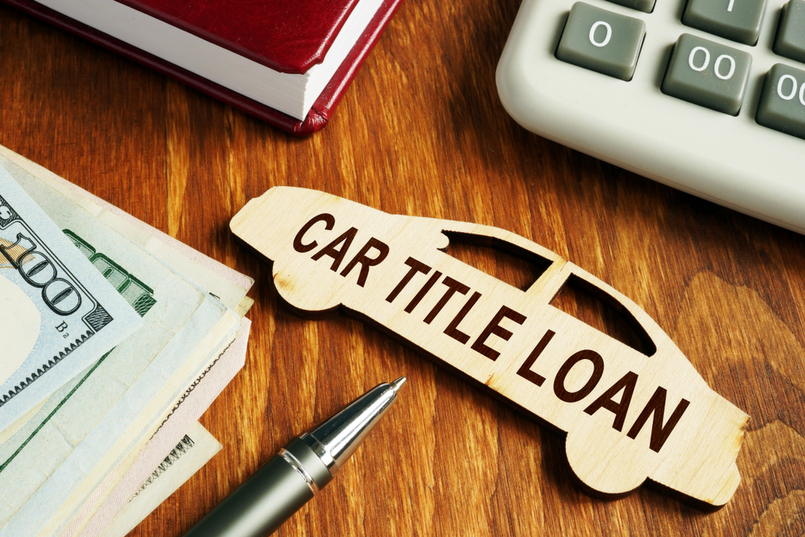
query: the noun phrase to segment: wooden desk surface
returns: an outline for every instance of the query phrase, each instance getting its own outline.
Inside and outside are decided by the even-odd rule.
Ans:
[[[407,1],[402,6],[323,132],[299,140],[122,58],[8,8],[0,6],[0,142],[197,249],[255,278],[252,334],[245,368],[201,419],[225,449],[131,534],[155,537],[179,537],[293,437],[376,384],[405,374],[409,380],[394,408],[332,484],[280,529],[278,535],[348,536],[705,535],[804,535],[805,525],[805,237],[700,200],[527,133],[506,114],[497,97],[493,72],[519,4],[517,0]],[[605,501],[588,495],[575,483],[565,458],[562,436],[473,387],[374,328],[344,316],[312,321],[296,318],[278,302],[266,263],[233,240],[227,222],[246,202],[275,184],[318,188],[389,212],[472,221],[497,226],[523,235],[573,261],[636,301],[667,331],[713,389],[752,416],[738,462],[743,481],[732,501],[718,512],[704,512],[644,486],[623,499]],[[501,275],[510,268],[482,258]]]

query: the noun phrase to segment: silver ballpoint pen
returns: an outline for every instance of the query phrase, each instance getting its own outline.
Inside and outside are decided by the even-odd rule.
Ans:
[[[390,407],[406,378],[402,377],[392,382],[380,384],[356,400],[325,422],[292,441],[188,532],[184,537],[263,537],[272,533],[328,483],[357,448],[369,432]]]

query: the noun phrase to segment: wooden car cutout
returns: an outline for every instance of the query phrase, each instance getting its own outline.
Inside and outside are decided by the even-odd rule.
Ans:
[[[566,452],[572,470],[586,485],[603,494],[617,495],[629,492],[649,479],[694,499],[719,507],[731,498],[741,479],[735,463],[749,416],[711,390],[674,343],[640,307],[614,289],[558,255],[522,237],[494,227],[438,219],[392,215],[322,192],[292,187],[276,187],[248,203],[230,222],[234,234],[273,261],[273,279],[279,295],[298,311],[313,313],[344,307],[379,324],[430,355],[454,367],[528,411],[567,432]],[[651,350],[642,353],[550,304],[552,300],[570,280],[588,286],[619,306],[639,327]],[[471,238],[502,247],[522,258],[544,263],[547,267],[529,288],[522,291],[445,253],[451,237]]]

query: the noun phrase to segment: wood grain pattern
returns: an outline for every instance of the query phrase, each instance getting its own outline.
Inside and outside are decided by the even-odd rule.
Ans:
[[[410,379],[394,408],[332,484],[280,529],[277,535],[446,535],[511,536],[543,533],[580,536],[641,535],[803,535],[805,526],[805,238],[676,191],[534,136],[517,126],[499,105],[493,72],[518,6],[516,0],[470,0],[448,3],[426,0],[404,3],[324,130],[310,139],[296,139],[128,61],[7,8],[0,7],[0,142],[199,250],[255,278],[252,338],[246,367],[201,420],[225,449],[131,535],[179,537],[289,440],[379,382],[405,375]],[[737,463],[743,480],[731,502],[716,512],[704,512],[646,488],[617,501],[602,501],[581,490],[566,463],[562,436],[480,391],[369,326],[344,316],[315,321],[299,319],[278,302],[267,263],[233,240],[227,222],[247,201],[277,184],[317,188],[387,212],[478,222],[520,234],[576,263],[634,300],[669,334],[710,386],[752,417]],[[511,269],[493,259],[484,260],[499,277]]]

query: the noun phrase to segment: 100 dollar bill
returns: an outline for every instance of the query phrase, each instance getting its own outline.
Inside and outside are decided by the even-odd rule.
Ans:
[[[0,163],[70,238],[76,248],[143,314],[143,329],[117,346],[74,390],[61,396],[53,407],[44,408],[0,448],[0,536],[57,535],[58,529],[76,514],[77,507],[96,501],[90,491],[124,460],[135,454],[170,410],[177,396],[181,396],[189,382],[198,376],[194,369],[203,368],[209,355],[227,341],[225,326],[217,343],[203,341],[231,316],[213,295],[238,310],[249,285],[230,290],[230,278],[215,275],[160,244],[131,223],[122,222],[89,198],[88,194],[0,147]],[[132,282],[149,287],[147,309],[137,308],[145,295],[127,293]],[[203,287],[194,282],[201,271]]]
[[[73,245],[4,168],[0,167],[0,342],[0,432],[9,426],[101,357],[141,325],[141,319],[130,306]]]

